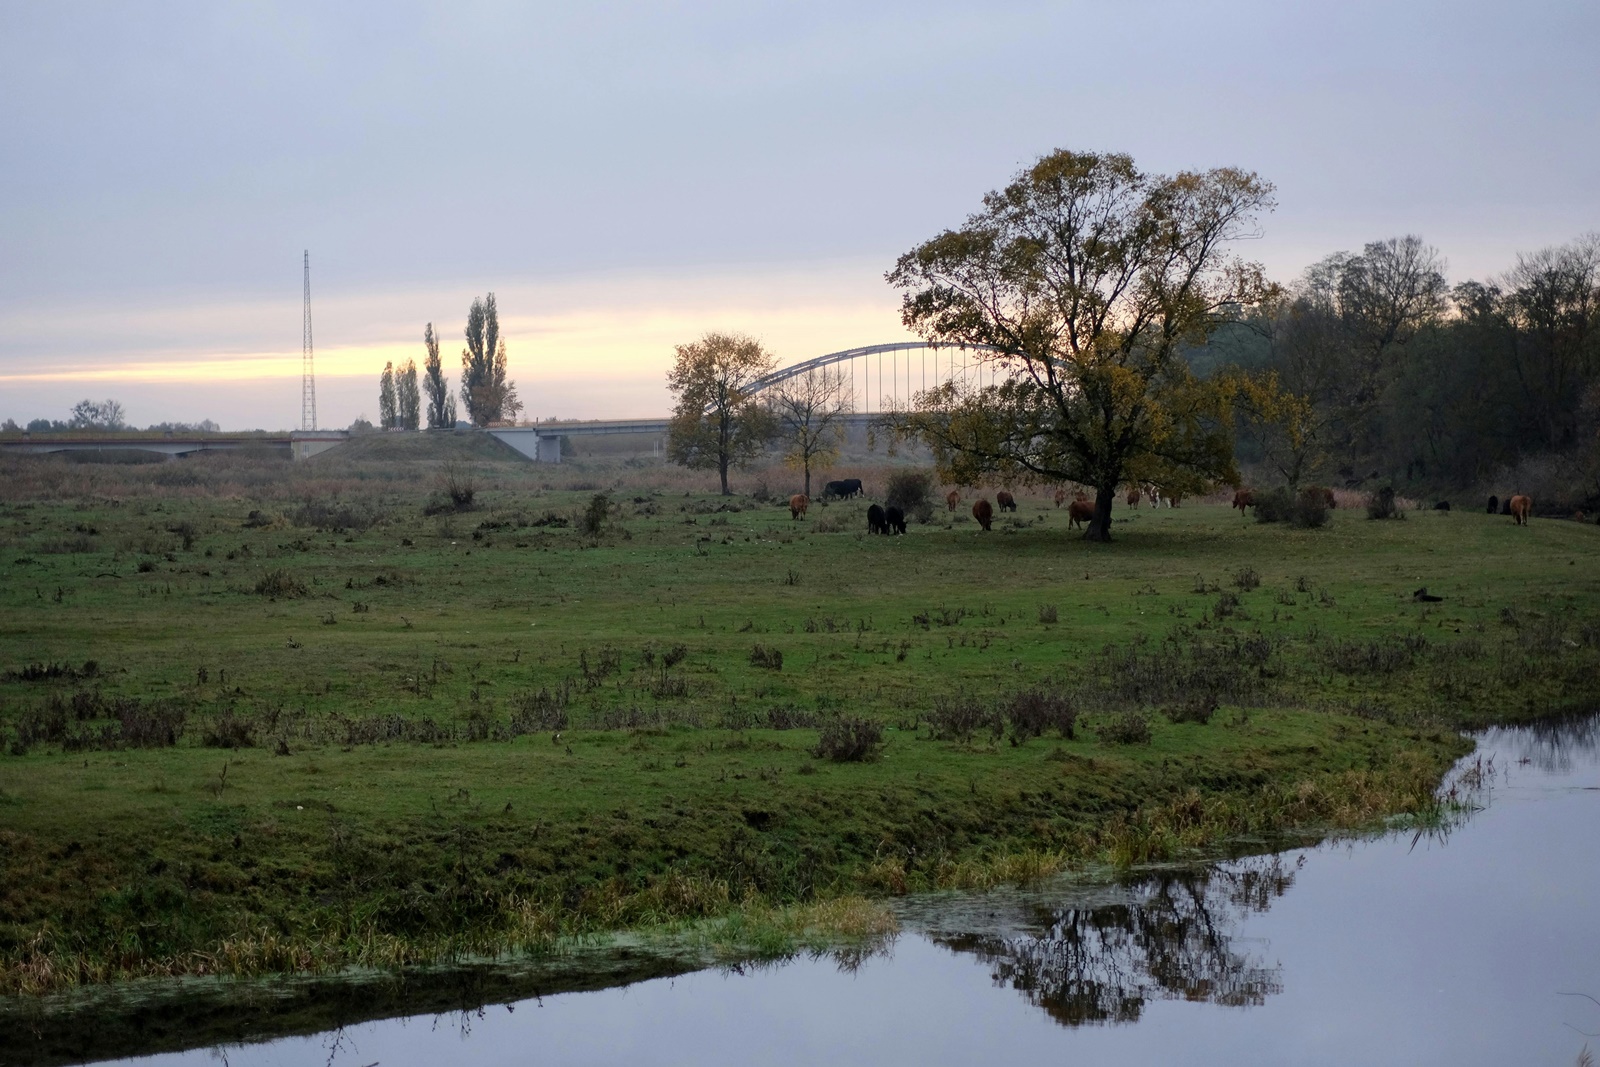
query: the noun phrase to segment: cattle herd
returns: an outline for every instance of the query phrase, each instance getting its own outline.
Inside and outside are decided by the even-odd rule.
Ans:
[[[867,511],[868,534],[890,535],[907,533],[906,517],[901,507],[872,504]],[[1095,504],[1080,488],[1069,502],[1066,489],[1058,487],[1053,496],[1055,508],[1067,505],[1069,528],[1079,528],[1094,517]],[[1531,497],[1520,494],[1503,499],[1493,495],[1488,498],[1487,513],[1512,517],[1517,525],[1526,525],[1530,521],[1533,506]],[[1138,507],[1141,500],[1148,500],[1152,507],[1178,507],[1182,498],[1181,494],[1163,492],[1154,485],[1132,486],[1125,497],[1130,507]],[[826,482],[820,500],[847,499],[865,495],[862,480],[843,479]],[[987,498],[981,498],[972,505],[972,515],[984,531],[990,531],[996,509]],[[1235,489],[1231,506],[1245,516],[1256,503],[1255,491],[1247,486]],[[806,494],[795,494],[788,499],[792,519],[798,520],[806,516],[811,500]],[[1018,507],[1014,494],[1006,490],[996,492],[997,510],[1016,512]],[[1319,494],[1322,502],[1329,509],[1338,507],[1333,489],[1313,485],[1306,492]],[[951,489],[945,497],[948,510],[954,512],[961,501],[960,491]],[[1450,511],[1449,501],[1441,501],[1432,506],[1435,511]]]

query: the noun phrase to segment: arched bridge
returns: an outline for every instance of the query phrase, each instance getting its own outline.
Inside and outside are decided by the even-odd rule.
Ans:
[[[1005,377],[1006,371],[980,358],[981,353],[993,350],[983,346],[940,346],[929,342],[908,340],[840,350],[783,367],[753,382],[749,391],[758,394],[777,389],[793,379],[832,368],[839,374],[852,414],[850,422],[870,422],[886,413],[908,408],[916,395],[956,378],[977,385],[993,384]],[[560,462],[560,437],[629,433],[666,433],[670,418],[660,418],[541,424],[530,427],[494,427],[487,431],[527,457],[543,462]]]

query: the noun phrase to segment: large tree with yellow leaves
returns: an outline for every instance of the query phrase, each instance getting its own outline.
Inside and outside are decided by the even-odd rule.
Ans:
[[[886,278],[905,292],[901,314],[907,327],[936,344],[972,346],[1007,372],[997,384],[977,388],[953,382],[920,395],[897,428],[929,445],[945,481],[967,485],[994,478],[1023,483],[1079,482],[1096,490],[1096,512],[1085,537],[1109,541],[1113,502],[1120,484],[1149,481],[1183,493],[1237,478],[1233,456],[1233,403],[1240,383],[1230,376],[1201,380],[1191,374],[1180,349],[1203,342],[1217,327],[1256,304],[1269,289],[1260,268],[1229,253],[1230,242],[1253,234],[1258,216],[1273,208],[1272,186],[1254,174],[1229,167],[1167,176],[1142,174],[1127,155],[1059,151],[1044,156],[1002,190],[986,195],[981,212],[901,256]]]

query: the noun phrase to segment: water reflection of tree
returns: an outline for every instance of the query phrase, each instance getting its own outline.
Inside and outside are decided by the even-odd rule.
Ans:
[[[1592,711],[1556,716],[1520,726],[1503,728],[1488,732],[1484,738],[1487,744],[1509,748],[1516,762],[1526,761],[1545,773],[1569,773],[1577,761],[1593,762],[1600,751],[1600,715]]]
[[[1128,882],[1128,902],[1083,908],[1041,909],[1035,918],[1039,932],[1017,936],[969,934],[937,937],[938,942],[959,952],[972,953],[990,967],[995,984],[1016,990],[1064,1026],[1136,1022],[1147,1000],[1179,998],[1235,1006],[1257,1005],[1281,989],[1280,970],[1235,941],[1232,930],[1247,913],[1264,911],[1292,885],[1296,867],[1284,864],[1280,857],[1267,857],[1193,870],[1155,872]]]

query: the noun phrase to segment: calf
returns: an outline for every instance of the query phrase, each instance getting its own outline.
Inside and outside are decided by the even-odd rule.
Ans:
[[[1516,525],[1527,525],[1531,517],[1532,501],[1530,496],[1518,494],[1512,497],[1510,503],[1510,511]]]
[[[950,512],[954,512],[961,499],[959,492],[955,490],[951,490],[946,497],[947,507]]]
[[[905,516],[901,508],[890,506],[885,509],[885,525],[884,530],[885,534],[892,533],[905,534],[907,525]]]
[[[796,494],[790,498],[789,503],[792,519],[797,520],[805,515],[810,501],[806,495],[802,494]]]
[[[1013,496],[1009,491],[1002,490],[997,493],[997,501],[1000,512],[1010,511],[1014,513],[1017,509],[1017,505]]]
[[[1137,509],[1142,498],[1142,491],[1136,486],[1129,489],[1126,498],[1126,502],[1129,507]]]
[[[1255,503],[1252,489],[1246,488],[1241,488],[1236,490],[1231,506],[1241,511],[1241,515],[1246,514],[1246,508],[1253,507]]]
[[[986,498],[981,498],[973,505],[972,512],[973,516],[978,522],[984,531],[989,531],[994,513],[992,505]]]
[[[880,505],[874,504],[869,507],[867,515],[868,530],[869,534],[889,533],[885,510]]]
[[[1054,505],[1058,510],[1066,500],[1066,489],[1058,487],[1054,493]]]
[[[1083,523],[1092,520],[1095,510],[1094,504],[1086,499],[1079,499],[1071,502],[1068,507],[1069,521],[1069,528],[1081,527]]]
[[[1499,500],[1497,496],[1492,495],[1488,498],[1487,507],[1487,514],[1494,515],[1499,512]]]

